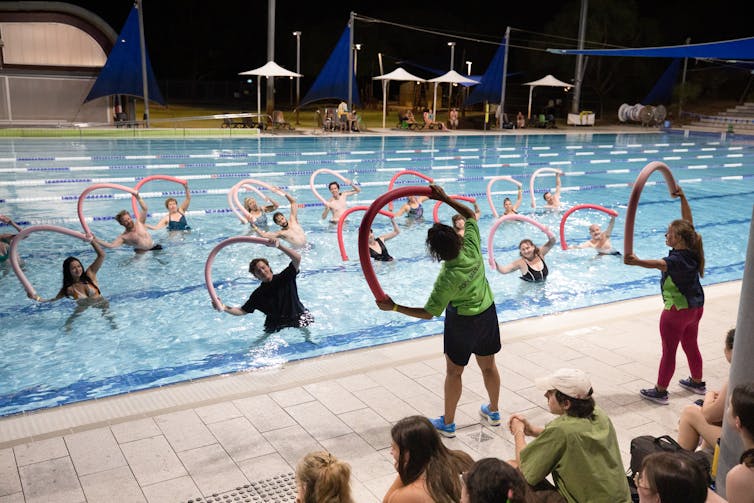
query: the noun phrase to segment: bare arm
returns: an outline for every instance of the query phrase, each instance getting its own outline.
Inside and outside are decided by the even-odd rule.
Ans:
[[[148,210],[147,206],[142,197],[139,193],[137,193],[136,198],[138,202],[142,209],[142,211],[139,215],[138,221],[139,220],[143,225],[144,223],[145,225],[147,216]]]
[[[96,280],[96,275],[103,263],[105,258],[105,253],[101,246],[93,239],[91,243],[92,247],[95,251],[97,256],[95,260],[87,269],[87,273],[95,277],[94,279]]]
[[[123,245],[124,241],[122,236],[119,236],[110,243],[95,237],[94,239],[97,243],[103,247],[110,249],[118,248]]]
[[[520,258],[508,264],[502,266],[495,261],[496,268],[500,273],[505,274],[511,273],[517,271],[521,271],[522,275],[525,272],[523,260]]]
[[[615,221],[615,217],[611,217],[610,221],[607,228],[603,233],[603,235],[605,239],[610,238],[612,232],[614,228]]]
[[[434,316],[422,307],[415,307],[401,306],[396,303],[388,296],[385,300],[376,300],[376,303],[379,308],[384,311],[394,311],[412,317],[422,319],[430,319]]]
[[[279,231],[271,232],[273,231],[264,231],[257,226],[253,221],[251,224],[253,229],[256,233],[262,237],[269,239],[277,239],[281,236]]]
[[[396,236],[400,233],[400,231],[396,223],[394,218],[390,219],[393,229],[394,230],[390,232],[382,235],[380,237],[383,241],[391,239]]]
[[[0,215],[0,221],[12,226],[13,227],[18,231],[21,232],[22,228],[10,218],[4,215]]]
[[[676,191],[674,192],[673,197],[680,197],[682,219],[687,221],[693,225],[693,219],[690,206],[686,198],[682,188],[678,186]]]
[[[300,268],[301,256],[299,252],[290,247],[283,245],[278,239],[273,239],[268,246],[276,247],[290,258],[292,263],[297,272]]]
[[[710,391],[706,393],[702,407],[702,414],[708,423],[718,423],[722,421],[724,417],[725,404],[727,392],[728,384],[727,381],[719,391]]]
[[[514,211],[517,211],[520,206],[522,202],[523,187],[519,186],[518,189],[517,197],[516,201],[513,205],[513,207],[512,207]]]
[[[561,173],[558,172],[556,175],[556,186],[554,194],[553,193],[554,197],[558,197],[560,196],[561,188]]]
[[[432,190],[432,194],[429,199],[439,200],[447,204],[467,220],[472,219],[476,220],[476,215],[469,207],[450,197],[445,192],[439,185],[431,184],[429,185]]]
[[[351,180],[349,184],[352,188],[352,190],[346,192],[342,195],[352,195],[360,193],[361,191],[360,187],[352,180]]]
[[[665,260],[659,259],[655,259],[645,260],[639,259],[635,254],[629,254],[624,257],[624,264],[628,265],[639,266],[644,268],[653,269],[657,269],[663,272],[667,271],[667,264]]]
[[[275,200],[269,197],[264,196],[266,197],[265,198],[270,204],[265,206],[263,209],[266,212],[272,212],[278,209],[279,207],[279,203]]]
[[[410,207],[408,203],[406,203],[395,213],[395,217],[398,217],[404,214],[408,211],[409,211]]]
[[[186,212],[190,204],[191,197],[189,188],[188,187],[188,183],[187,181],[184,185],[185,191],[185,198],[180,207],[181,212],[184,213]]]
[[[167,226],[169,221],[169,215],[165,215],[157,224],[153,225],[149,224],[145,224],[146,227],[151,230],[158,230]]]
[[[554,245],[556,241],[555,235],[551,234],[548,237],[548,241],[541,246],[540,248],[540,252],[541,256],[543,256],[547,254]]]
[[[285,196],[288,201],[289,201],[290,205],[290,219],[295,222],[297,222],[297,218],[298,206],[296,199],[291,196],[291,195],[286,193]]]

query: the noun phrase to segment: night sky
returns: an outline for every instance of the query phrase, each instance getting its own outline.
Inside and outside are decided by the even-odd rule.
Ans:
[[[549,72],[548,64],[563,64],[563,57],[515,47],[575,47],[579,26],[556,22],[564,16],[577,20],[581,0],[547,0],[507,2],[488,0],[439,1],[435,2],[383,0],[379,2],[328,0],[277,0],[275,61],[290,70],[296,67],[296,44],[292,31],[301,30],[301,52],[302,94],[308,88],[326,61],[346,26],[352,10],[364,16],[492,42],[501,40],[507,24],[513,28],[509,70],[522,72],[523,78],[536,79]],[[144,17],[147,46],[157,79],[217,81],[237,80],[239,72],[262,66],[267,60],[267,0],[144,0]],[[632,46],[682,44],[687,36],[697,43],[752,36],[754,32],[743,1],[730,2],[641,0],[590,0],[590,12],[629,6],[640,20],[636,27],[622,36],[654,41],[649,44],[638,43]],[[401,60],[447,72],[450,61],[449,36],[431,34],[357,21],[355,28],[355,42],[363,45],[359,58],[359,76],[368,77],[379,75],[377,52],[384,53],[384,72],[392,71]],[[482,74],[498,47],[455,38],[455,70],[466,74],[465,61],[472,60],[472,74]],[[119,32],[133,4],[127,0],[72,0],[73,4],[79,5],[99,15]],[[609,33],[621,34],[621,23],[606,27]],[[557,68],[560,78],[573,78],[566,71]],[[556,31],[564,39],[547,38]],[[608,38],[607,43],[622,44]]]

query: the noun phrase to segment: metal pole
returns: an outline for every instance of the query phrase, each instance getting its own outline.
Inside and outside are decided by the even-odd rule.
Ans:
[[[268,0],[268,20],[267,43],[267,61],[274,61],[275,57],[275,48],[274,44],[275,36],[275,20],[276,0]],[[266,113],[271,114],[275,107],[274,94],[274,77],[266,77]]]
[[[505,43],[504,58],[502,74],[501,94],[500,107],[500,124],[498,124],[498,128],[502,129],[503,116],[505,109],[506,81],[508,61],[508,54],[510,35],[510,26],[506,27],[506,32],[504,42]]]
[[[145,127],[149,129],[149,103],[148,80],[146,66],[146,53],[143,20],[142,0],[137,0],[137,4],[139,28],[141,67],[143,91],[144,103],[144,108],[143,119],[145,122]]]
[[[293,34],[296,38],[296,73],[300,74],[300,37],[302,33],[301,31],[294,31]],[[296,125],[299,125],[299,117],[300,95],[300,75],[296,79]]]
[[[685,96],[685,87],[687,67],[688,58],[684,58],[684,64],[683,68],[682,81],[679,94],[678,113],[678,120],[680,124],[683,103]],[[686,45],[689,45],[691,41],[690,37],[686,39]]]
[[[353,88],[352,90],[354,61],[353,60],[354,56],[353,52],[354,42],[354,35],[353,31],[354,25],[354,17],[355,13],[351,11],[348,25],[349,29],[349,56],[347,77],[348,79],[348,111],[352,110],[353,94]]]
[[[578,114],[580,110],[580,99],[582,83],[583,72],[582,68],[584,55],[579,54],[576,61],[574,94],[571,104],[571,113]],[[580,17],[578,50],[584,50],[584,44],[587,16],[588,4],[588,0],[581,0],[581,10]]]
[[[448,47],[449,45],[451,49],[450,62],[450,70],[454,70],[454,52],[456,43],[454,42],[448,42]],[[449,108],[452,102],[451,100],[452,96],[452,90],[453,84],[449,83],[448,104]],[[434,105],[436,108],[436,103]]]

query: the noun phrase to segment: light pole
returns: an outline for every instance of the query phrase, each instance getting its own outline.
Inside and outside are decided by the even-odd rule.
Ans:
[[[357,72],[358,64],[357,66],[358,58],[358,54],[362,47],[362,44],[354,44],[354,58],[353,56],[354,64],[354,78],[356,81],[357,89],[357,93],[358,91],[358,77]],[[353,105],[349,104],[350,107],[349,112],[352,112]]]
[[[470,61],[466,61],[467,69],[467,75],[470,76],[471,76],[471,72],[472,62]]]
[[[454,54],[456,42],[447,42],[447,45],[451,48],[450,57],[450,70],[454,70]],[[448,106],[450,109],[452,102],[452,82],[449,86],[448,102]]]
[[[296,73],[300,74],[300,37],[302,33],[301,31],[295,31],[291,34],[296,38]],[[296,125],[299,125],[299,115],[300,93],[300,77],[296,77]]]

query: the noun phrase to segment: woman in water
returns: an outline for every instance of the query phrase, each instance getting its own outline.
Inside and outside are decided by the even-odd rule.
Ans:
[[[268,229],[267,213],[275,212],[279,207],[279,203],[272,199],[264,195],[265,199],[269,204],[265,206],[260,206],[255,198],[251,197],[246,197],[243,203],[244,207],[251,217],[247,219],[250,224],[258,226],[264,230]]]
[[[391,232],[375,237],[373,230],[370,228],[369,237],[369,242],[370,256],[377,261],[393,261],[394,259],[388,252],[384,241],[391,239],[399,234],[400,231],[393,217],[390,219],[393,229]]]
[[[13,233],[2,233],[0,236],[0,263],[7,261],[9,255],[10,247],[11,240],[17,235]],[[17,231],[21,232],[21,227],[17,224],[9,217],[5,215],[0,215],[0,222],[4,223],[11,226],[17,230]]]
[[[530,239],[525,239],[520,242],[519,247],[520,257],[507,265],[501,266],[495,260],[495,265],[498,271],[503,274],[519,271],[521,275],[521,279],[528,282],[543,282],[547,277],[549,272],[545,262],[544,257],[550,250],[555,243],[555,235],[550,235],[548,241],[538,248]]]
[[[430,197],[424,196],[409,195],[407,201],[395,214],[396,217],[406,214],[408,221],[423,221],[423,210],[422,203]]]
[[[185,215],[190,203],[190,192],[188,186],[188,182],[184,182],[185,194],[185,198],[180,206],[175,198],[170,197],[165,200],[165,206],[169,212],[155,225],[146,224],[147,229],[156,230],[167,227],[168,231],[179,231],[190,230],[186,220]]]
[[[508,196],[504,200],[504,208],[503,215],[516,214],[519,212],[517,211],[521,204],[522,200],[522,192],[523,190],[521,186],[518,187],[517,199],[514,204]]]

